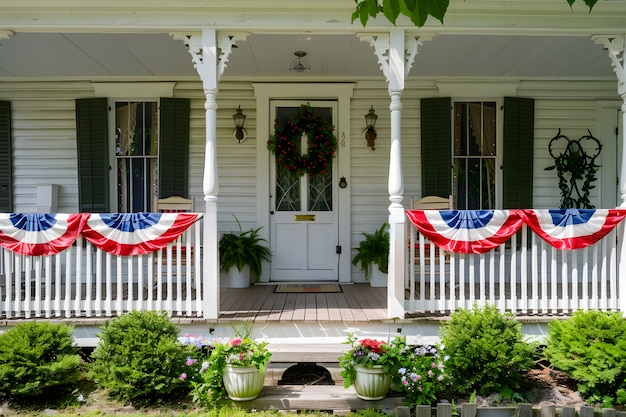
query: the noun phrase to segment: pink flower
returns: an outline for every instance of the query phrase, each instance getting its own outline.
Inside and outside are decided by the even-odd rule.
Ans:
[[[230,342],[231,346],[237,346],[241,345],[242,341],[241,338],[235,338]]]
[[[182,373],[180,376],[180,380],[183,381],[187,378],[187,374],[186,373]]]

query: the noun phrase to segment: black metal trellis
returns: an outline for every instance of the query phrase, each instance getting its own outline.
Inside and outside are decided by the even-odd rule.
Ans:
[[[590,191],[596,187],[591,184],[597,180],[596,174],[600,166],[595,163],[595,159],[599,156],[602,146],[599,140],[593,136],[588,129],[588,134],[577,140],[572,140],[562,134],[559,128],[557,135],[550,140],[548,148],[551,156],[556,163],[552,166],[545,168],[545,170],[552,170],[556,169],[559,180],[559,187],[561,191],[561,208],[582,208],[589,209],[594,208],[589,199]],[[564,151],[557,154],[557,147],[564,147]],[[588,152],[594,148],[594,153]],[[584,151],[586,146],[588,150]]]

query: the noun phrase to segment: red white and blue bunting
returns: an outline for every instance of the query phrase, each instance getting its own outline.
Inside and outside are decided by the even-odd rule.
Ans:
[[[528,210],[407,210],[407,215],[418,231],[437,246],[450,252],[479,254],[485,253],[507,241],[524,223],[548,243],[558,249],[580,249],[594,244],[604,237],[626,217],[626,210],[614,209],[586,209]]]
[[[485,253],[492,249],[501,245],[520,229],[522,222],[520,215],[513,211],[503,210],[408,210],[407,214],[411,221],[420,232],[437,246],[451,252],[466,253]]]
[[[203,215],[196,213],[167,213],[95,214],[84,213],[74,214],[30,214],[0,213],[0,246],[18,254],[36,256],[50,255],[59,253],[71,246],[80,235],[99,248],[111,254],[125,256],[146,254],[165,247],[176,239]]]
[[[88,214],[34,214],[0,213],[0,246],[18,254],[37,256],[50,255],[59,253],[72,245],[83,228],[88,218]]]
[[[599,241],[623,220],[626,215],[626,210],[608,209],[559,209],[555,210],[521,210],[524,221],[533,231],[552,246],[558,249],[564,250],[579,249],[590,246]]]
[[[100,213],[91,215],[82,233],[85,238],[97,247],[111,254],[125,256],[146,254],[165,247],[179,236],[197,220],[202,215],[195,213],[144,213],[114,214]]]

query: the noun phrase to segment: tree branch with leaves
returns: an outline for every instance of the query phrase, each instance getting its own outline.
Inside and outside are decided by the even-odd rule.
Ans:
[[[429,15],[440,21],[443,24],[444,19],[450,0],[355,0],[356,8],[352,15],[352,22],[359,19],[362,25],[365,27],[370,17],[374,18],[382,13],[386,19],[395,25],[397,20],[400,15],[404,15],[410,18],[411,22],[418,27],[423,27],[427,20]],[[582,0],[588,6],[590,11],[594,7],[598,0]],[[571,9],[576,0],[566,0]]]

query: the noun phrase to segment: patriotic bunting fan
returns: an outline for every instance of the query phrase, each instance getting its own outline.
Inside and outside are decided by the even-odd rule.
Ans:
[[[124,256],[145,254],[163,248],[179,236],[197,220],[202,216],[197,213],[144,213],[117,214],[91,214],[82,234],[85,238],[97,247],[111,254]]]
[[[500,245],[510,238],[521,227],[522,221],[518,214],[513,211],[501,210],[496,211],[488,210],[408,210],[407,214],[414,225],[425,237],[444,250],[461,253],[472,253],[477,254],[484,253]]]
[[[86,222],[88,214],[39,214],[31,213],[27,214],[5,213],[0,213],[0,246],[22,255],[39,256],[56,254],[61,252],[73,244]]]

